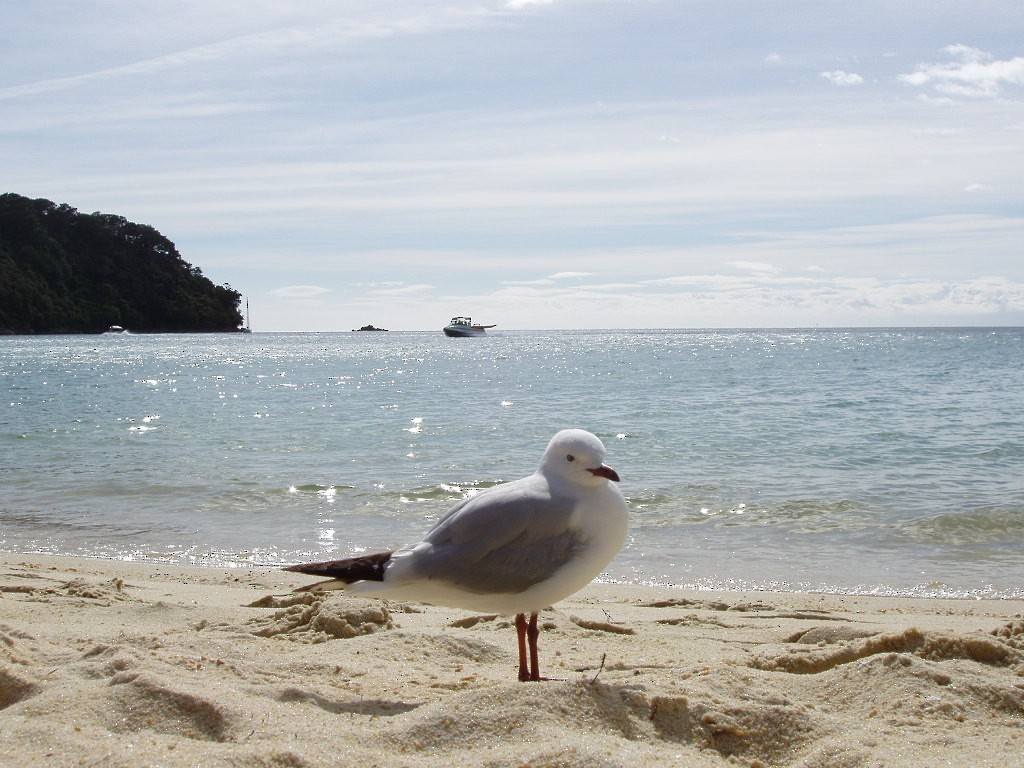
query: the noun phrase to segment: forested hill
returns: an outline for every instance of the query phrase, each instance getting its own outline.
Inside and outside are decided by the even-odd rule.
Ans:
[[[119,216],[99,213],[82,214],[69,205],[7,193],[0,195],[0,333],[97,333],[117,324],[135,332],[186,332],[237,331],[243,322],[239,309],[241,295],[228,285],[217,286],[180,256],[174,244],[150,226],[132,223]]]

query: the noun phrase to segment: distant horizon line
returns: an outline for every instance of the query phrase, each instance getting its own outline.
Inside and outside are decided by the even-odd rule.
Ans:
[[[1024,330],[1024,325],[885,325],[783,326],[710,326],[662,327],[587,327],[565,328],[512,328],[497,330],[476,338],[483,338],[510,333],[520,334],[562,332],[717,332],[762,331],[790,332],[823,331],[938,330]],[[265,330],[205,331],[159,332],[133,331],[127,328],[123,334],[108,334],[104,332],[86,333],[0,333],[0,337],[73,336],[129,335],[133,336],[182,335],[204,335],[317,334],[342,334],[371,333],[360,329],[342,330]],[[426,333],[439,333],[440,329],[380,329],[370,335],[377,336],[379,332],[415,334]]]

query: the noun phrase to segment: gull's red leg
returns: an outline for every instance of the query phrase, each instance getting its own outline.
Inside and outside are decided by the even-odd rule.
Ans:
[[[526,652],[527,650],[527,623],[525,614],[521,613],[516,615],[515,624],[517,630],[519,654],[519,671],[518,676],[519,680],[524,682],[531,680],[531,674],[527,664]],[[530,647],[534,647],[533,641]]]
[[[539,635],[538,620],[538,613],[532,613],[527,632],[529,641],[530,657],[530,669],[529,680],[534,681],[540,681],[539,664],[538,647],[537,643]]]

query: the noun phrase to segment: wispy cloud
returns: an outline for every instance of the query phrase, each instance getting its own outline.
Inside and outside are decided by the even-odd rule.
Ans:
[[[779,272],[778,268],[771,264],[763,262],[742,261],[732,262],[732,266],[740,270],[764,274],[775,274]]]
[[[219,67],[229,63],[264,62],[270,57],[290,56],[294,51],[333,51],[355,43],[476,26],[494,14],[477,7],[461,8],[456,6],[427,10],[413,4],[406,7],[396,7],[392,4],[357,16],[343,13],[325,18],[319,13],[290,20],[271,16],[272,29],[240,35],[225,34],[222,39],[203,44],[183,47],[178,50],[116,66],[93,70],[69,76],[46,79],[0,88],[0,100],[53,92],[103,81],[127,78],[147,78],[166,72]]]
[[[985,323],[985,318],[1024,316],[1024,283],[1001,277],[980,277],[962,281],[845,276],[695,274],[635,283],[592,286],[509,287],[471,298],[480,306],[487,306],[489,315],[506,328],[580,327],[582,318],[601,317],[599,324],[592,320],[582,323],[604,327],[729,327],[751,325],[811,326],[815,325],[946,324],[953,322]]]
[[[590,277],[594,274],[590,272],[577,272],[568,271],[564,272],[560,272],[539,278],[527,280],[512,280],[504,281],[505,285],[528,286],[544,286],[555,285],[558,281],[575,280]]]
[[[840,70],[820,72],[820,76],[837,86],[846,87],[855,86],[863,84],[864,80],[861,75]]]
[[[556,0],[506,0],[506,7],[517,10],[530,7],[552,5]]]
[[[367,287],[366,293],[379,297],[391,297],[396,298],[428,294],[436,290],[435,286],[425,283],[413,284],[395,283],[373,284]]]
[[[991,98],[999,96],[1006,86],[1024,86],[1024,57],[1016,57],[1006,60],[996,60],[991,54],[970,46],[958,44],[943,49],[952,60],[947,62],[920,64],[913,73],[900,75],[899,79],[906,84],[921,87],[928,87],[943,95],[982,98]]]
[[[330,289],[318,286],[302,285],[296,285],[294,286],[287,286],[270,290],[269,294],[280,298],[289,299],[310,299],[330,292]]]
[[[212,65],[220,61],[248,53],[293,46],[300,43],[309,37],[295,30],[284,30],[235,38],[182,50],[121,65],[78,74],[73,76],[49,79],[0,89],[0,99],[52,92],[104,80],[134,76],[144,77],[163,71],[195,65]]]

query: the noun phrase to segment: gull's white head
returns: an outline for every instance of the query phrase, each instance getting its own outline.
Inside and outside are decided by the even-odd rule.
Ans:
[[[607,452],[601,440],[589,432],[579,429],[569,429],[558,432],[551,440],[540,463],[540,471],[549,476],[557,476],[573,482],[588,485],[597,485],[607,480],[618,482],[619,477],[615,470],[604,463]]]

